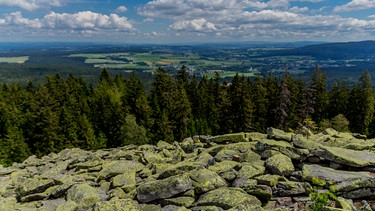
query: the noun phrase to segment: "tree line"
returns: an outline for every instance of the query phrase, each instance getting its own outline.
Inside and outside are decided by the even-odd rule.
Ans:
[[[186,137],[197,135],[215,135],[251,131],[265,132],[268,126],[286,130],[294,130],[304,126],[314,130],[319,127],[332,127],[339,130],[355,132],[375,137],[374,92],[369,71],[365,71],[354,86],[349,86],[344,82],[338,81],[333,84],[331,89],[327,89],[326,76],[320,68],[316,67],[309,81],[292,77],[287,71],[280,79],[271,74],[267,77],[247,78],[238,74],[229,82],[222,80],[218,74],[212,79],[205,77],[198,79],[188,74],[184,66],[175,74],[171,74],[160,68],[154,72],[154,79],[150,90],[145,90],[143,83],[133,72],[127,79],[120,74],[113,77],[104,69],[100,75],[98,85],[94,87],[87,84],[82,78],[70,75],[64,80],[59,75],[47,76],[45,82],[36,85],[31,82],[25,87],[13,84],[3,84],[0,88],[0,164],[7,166],[14,162],[21,162],[33,153],[38,157],[67,148],[78,147],[86,150],[117,147],[129,144],[153,144],[161,140],[169,142],[179,141]]]

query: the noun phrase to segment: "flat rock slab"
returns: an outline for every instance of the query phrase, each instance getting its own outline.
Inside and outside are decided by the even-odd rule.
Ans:
[[[139,202],[145,203],[159,199],[163,199],[171,197],[180,193],[182,193],[192,188],[192,181],[189,177],[187,174],[183,175],[174,176],[161,180],[154,181],[150,182],[140,185],[137,189],[137,198]]]
[[[305,164],[303,167],[302,171],[303,175],[303,179],[307,181],[311,181],[313,177],[317,178],[322,179],[326,181],[331,181],[335,183],[341,183],[345,181],[349,181],[351,180],[363,178],[364,179],[370,179],[375,178],[368,172],[357,172],[347,171],[335,170],[330,168],[324,167],[317,165],[309,165]]]
[[[320,156],[326,159],[326,160],[333,161],[337,163],[354,167],[356,167],[375,166],[375,154],[374,152],[366,151],[360,151],[354,150],[335,147],[327,147],[327,146],[311,152],[313,155]]]
[[[194,204],[197,206],[215,206],[220,207],[226,210],[241,205],[252,205],[257,206],[255,205],[261,206],[261,202],[254,196],[247,194],[244,190],[237,188],[233,188],[224,187],[208,192],[200,197],[198,201]]]

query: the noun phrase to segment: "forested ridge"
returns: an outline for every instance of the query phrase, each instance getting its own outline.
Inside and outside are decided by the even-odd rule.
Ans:
[[[359,78],[357,85],[351,86],[339,81],[335,82],[329,90],[327,89],[326,76],[322,70],[316,67],[309,81],[294,78],[286,72],[280,79],[272,75],[267,77],[247,78],[237,74],[230,82],[222,81],[218,74],[213,80],[205,77],[199,80],[188,74],[183,66],[176,75],[169,74],[159,67],[154,73],[154,80],[150,90],[146,91],[140,79],[134,73],[127,78],[119,74],[112,78],[106,69],[100,75],[98,86],[92,87],[83,80],[72,75],[63,80],[59,75],[48,76],[45,82],[36,85],[31,82],[25,87],[13,84],[3,84],[0,88],[0,164],[7,166],[14,162],[20,162],[32,154],[41,156],[67,148],[77,147],[85,150],[116,147],[128,144],[152,144],[162,140],[169,142],[180,141],[184,138],[195,135],[215,135],[251,131],[265,132],[268,126],[286,130],[297,130],[304,126],[312,130],[321,128],[332,127],[340,131],[349,131],[364,134],[370,137],[375,137],[374,92],[369,71],[365,71]]]

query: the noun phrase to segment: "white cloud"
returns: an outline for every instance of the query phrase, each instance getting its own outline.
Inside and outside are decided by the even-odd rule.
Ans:
[[[62,13],[58,13],[52,12],[46,15],[42,20],[46,28],[52,28],[63,29],[67,28],[80,30],[81,29],[89,29],[93,30],[102,29],[130,30],[134,30],[132,24],[128,21],[126,17],[121,17],[116,14],[105,15],[88,11],[82,11],[84,12],[73,13],[75,14]]]
[[[316,40],[341,37],[346,36],[351,33],[358,34],[363,33],[367,30],[370,33],[375,30],[375,22],[351,18],[346,18],[336,15],[311,15],[311,10],[307,7],[290,7],[291,1],[308,2],[320,2],[324,0],[271,0],[267,1],[255,0],[219,0],[215,1],[199,0],[154,0],[137,10],[139,14],[152,19],[163,18],[172,21],[168,29],[178,31],[178,36],[193,36],[194,32],[198,37],[205,33],[209,36],[224,37],[235,39],[250,39],[254,38],[268,40],[273,38],[282,39]]]
[[[42,28],[42,24],[40,20],[38,19],[28,19],[23,17],[21,12],[17,11],[19,12],[15,12],[5,15],[5,19],[1,19],[0,22],[2,22],[4,26],[5,25],[12,25],[25,27],[34,28]]]
[[[50,7],[58,7],[62,5],[63,0],[0,0],[0,5],[2,5],[12,7],[17,7],[30,11],[41,8]]]
[[[187,21],[179,21],[171,25],[170,28],[174,29],[175,30],[183,30],[199,32],[211,32],[216,30],[215,24],[211,23],[203,18],[199,18],[201,19],[195,19]]]
[[[352,0],[352,1],[344,5],[335,7],[334,10],[334,12],[345,12],[357,10],[370,9],[375,7],[375,0]]]
[[[289,12],[296,13],[303,13],[309,11],[309,8],[307,7],[301,7],[303,8],[297,7],[296,6],[291,8],[290,7]]]
[[[114,11],[117,13],[123,13],[129,10],[124,6],[120,6]]]
[[[107,30],[128,31],[136,31],[132,24],[128,21],[126,17],[122,17],[116,14],[107,15],[96,13],[89,11],[82,11],[84,12],[73,13],[75,14],[63,13],[59,13],[51,12],[43,17],[42,19],[32,19],[24,18],[21,12],[16,12],[5,15],[5,19],[0,19],[0,23],[9,27],[25,27],[37,29],[57,30],[70,31],[80,31],[84,32],[93,31],[97,31],[103,29]]]

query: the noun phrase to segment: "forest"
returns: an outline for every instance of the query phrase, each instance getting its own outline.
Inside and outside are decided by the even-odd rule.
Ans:
[[[45,82],[35,84],[31,81],[26,85],[4,83],[0,88],[0,164],[8,166],[15,162],[21,162],[33,153],[39,157],[65,149],[76,147],[87,150],[118,147],[130,144],[153,144],[161,140],[169,142],[180,141],[187,137],[197,135],[215,135],[250,131],[265,132],[268,127],[274,127],[288,131],[298,131],[304,126],[314,132],[329,127],[342,131],[359,133],[375,138],[375,106],[374,101],[375,95],[369,71],[364,71],[354,86],[336,80],[328,90],[325,72],[317,66],[309,80],[294,78],[286,69],[282,77],[276,77],[270,73],[267,77],[248,78],[237,73],[230,81],[222,80],[218,74],[212,78],[203,77],[199,79],[188,73],[183,65],[177,74],[172,74],[161,68],[155,70],[152,85],[146,90],[142,82],[134,72],[126,78],[120,74],[111,76],[106,68],[102,70],[97,85],[89,85],[83,78],[70,75],[64,80],[59,74],[47,76]]]

